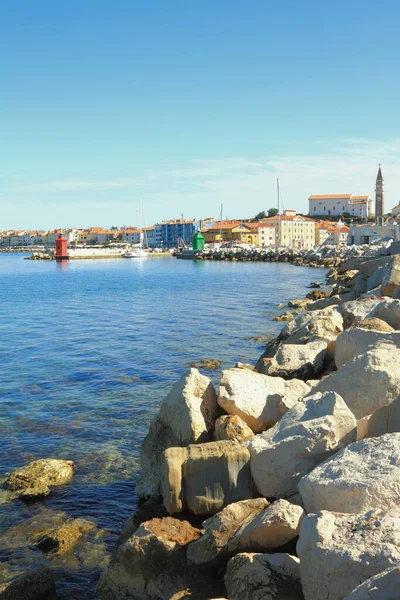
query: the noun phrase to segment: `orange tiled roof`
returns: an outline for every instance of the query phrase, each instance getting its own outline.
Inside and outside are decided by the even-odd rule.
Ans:
[[[309,200],[328,199],[349,199],[353,196],[350,194],[339,194],[333,195],[335,194],[321,195],[315,195],[313,194],[309,196]]]
[[[296,215],[291,216],[283,214],[281,215],[280,216],[280,221],[292,221],[298,219],[302,221],[314,222],[315,224],[315,220],[311,218],[296,214]],[[265,221],[266,223],[271,222],[277,222],[279,218],[277,214],[276,216],[266,218]]]

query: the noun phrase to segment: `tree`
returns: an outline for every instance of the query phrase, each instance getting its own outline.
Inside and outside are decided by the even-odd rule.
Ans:
[[[262,211],[260,212],[256,215],[254,219],[257,221],[261,219],[262,219],[266,218],[266,214],[265,211]]]
[[[268,209],[268,217],[273,217],[277,215],[278,213],[278,209],[276,208],[272,208]]]

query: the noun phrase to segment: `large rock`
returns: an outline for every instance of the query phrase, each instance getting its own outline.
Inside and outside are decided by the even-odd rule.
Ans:
[[[217,414],[217,407],[216,394],[210,379],[200,373],[197,369],[191,368],[178,382],[174,384],[171,391],[162,402],[159,413],[151,422],[149,432],[142,443],[140,455],[141,469],[136,486],[136,494],[141,497],[152,496],[156,497],[160,492],[161,465],[164,450],[170,447],[184,447],[190,444],[211,441]]]
[[[386,268],[383,277],[381,289],[381,295],[391,297],[393,293],[396,288],[400,283],[400,256],[396,255],[391,262]]]
[[[255,484],[262,495],[268,497],[287,497],[297,492],[297,484],[300,478],[333,453],[356,439],[356,420],[340,396],[333,392],[316,394],[292,407],[273,428],[251,439],[246,443],[251,455],[251,471]]]
[[[223,509],[218,513],[203,522],[205,533],[198,539],[194,541],[188,546],[187,555],[188,564],[217,564],[225,560],[230,556],[227,552],[227,544],[241,526],[251,520],[256,515],[263,511],[270,504],[265,498],[257,498],[230,504]]]
[[[41,568],[18,577],[10,582],[5,583],[0,583],[0,600],[43,600],[55,597],[56,591],[56,587],[54,578],[50,570],[45,568]]]
[[[239,552],[266,552],[272,549],[280,548],[296,538],[299,534],[301,523],[305,515],[305,513],[302,507],[291,503],[283,499],[279,499],[268,506],[261,512],[243,524],[228,541],[226,549],[227,554],[233,555]]]
[[[305,381],[319,376],[323,368],[325,358],[327,354],[327,343],[322,340],[300,345],[281,345],[273,358],[269,359],[265,359],[265,365],[264,372],[268,375],[280,377],[287,379],[297,378]]]
[[[216,441],[223,440],[236,440],[240,443],[254,436],[254,432],[250,428],[238,415],[223,415],[215,422],[215,432],[214,436]]]
[[[369,351],[350,360],[339,370],[326,377],[314,388],[313,392],[335,391],[343,398],[347,405],[358,420],[389,404],[400,395],[400,372],[399,368],[400,356],[400,351],[392,347],[388,349],[380,348]]]
[[[83,535],[95,531],[96,525],[92,522],[77,518],[72,520],[72,518],[66,520],[62,525],[47,533],[40,538],[35,545],[43,552],[47,554],[63,554],[67,552],[76,545]]]
[[[400,574],[400,562],[394,566],[389,568],[365,581],[349,594],[344,600],[396,600],[399,596]]]
[[[241,553],[232,558],[228,564],[225,579],[225,583],[230,600],[299,600],[303,599],[300,581],[299,559],[288,554],[281,554]]]
[[[311,302],[306,305],[306,309],[309,311],[323,310],[329,307],[333,306],[337,306],[340,302],[340,297],[337,295],[328,297],[322,298],[313,302]]]
[[[28,499],[44,497],[50,493],[50,487],[62,485],[71,481],[74,475],[75,469],[75,465],[73,461],[48,458],[49,459],[39,459],[17,469],[9,475],[3,484],[4,488]]]
[[[214,514],[230,503],[252,498],[253,494],[252,490],[249,465],[250,455],[248,450],[235,441],[219,441],[205,444],[191,445],[187,448],[170,448],[165,451],[162,472],[162,493],[165,507],[170,514],[182,512],[185,508],[194,514],[207,515]]]
[[[271,358],[275,355],[281,344],[290,344],[301,345],[320,340],[325,341],[328,345],[327,351],[329,356],[333,356],[335,343],[337,335],[343,330],[343,319],[336,306],[334,307],[329,307],[323,310],[318,310],[302,313],[297,316],[283,328],[278,337],[267,344],[264,352],[258,361],[256,367],[257,371],[264,373],[264,359]]]
[[[109,565],[102,574],[96,590],[98,596],[103,600],[139,599],[144,600],[170,600],[174,595],[190,587],[191,574],[186,564],[186,548],[188,543],[199,537],[200,531],[194,528],[187,522],[168,517],[163,519],[154,519],[142,524],[130,538],[120,545]]]
[[[338,514],[325,511],[307,516],[303,521],[297,546],[297,550],[300,561],[300,569],[303,593],[306,600],[341,600],[363,582],[399,561],[400,557],[400,512],[394,509],[388,512],[378,510],[360,514]]]
[[[400,433],[392,433],[376,438],[365,439],[354,443],[343,449],[337,454],[318,466],[310,473],[301,479],[298,486],[307,513],[327,510],[345,513],[356,513],[365,511],[375,507],[386,508],[397,507],[400,502]]]
[[[389,348],[393,346],[400,349],[400,332],[393,331],[391,332],[360,328],[358,325],[356,328],[348,329],[338,336],[336,343],[335,356],[335,363],[338,370],[351,360],[357,356],[364,354],[369,351],[379,348]]]
[[[382,300],[371,309],[369,313],[367,313],[366,318],[379,318],[387,323],[396,330],[400,329],[400,300],[388,298]]]
[[[384,332],[392,332],[396,330],[383,320],[376,318],[366,318],[358,323],[357,327],[363,329]]]
[[[377,437],[387,433],[400,432],[400,396],[390,404],[376,411],[368,417],[365,427],[365,433],[364,437]]]
[[[238,416],[251,428],[254,433],[258,433],[274,425],[300,397],[307,393],[307,388],[300,384],[287,386],[282,378],[276,377],[271,377],[252,371],[233,368],[222,371],[219,391],[218,404],[229,414]]]
[[[360,298],[357,300],[346,302],[338,306],[338,310],[342,316],[344,329],[347,329],[352,326],[365,319],[374,308],[381,303],[381,298],[371,297],[367,298]]]

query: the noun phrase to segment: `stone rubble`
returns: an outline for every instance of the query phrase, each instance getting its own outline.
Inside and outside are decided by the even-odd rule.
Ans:
[[[241,364],[222,371],[217,396],[210,382],[194,370],[178,382],[153,421],[142,448],[141,474],[135,493],[152,498],[127,521],[108,568],[103,573],[96,591],[101,600],[211,600],[362,600],[367,599],[394,600],[399,597],[400,524],[400,257],[391,254],[390,241],[370,246],[338,248],[327,246],[307,251],[269,248],[261,250],[225,249],[198,253],[198,260],[277,261],[328,268],[327,281],[332,291],[319,290],[320,282],[311,285],[316,289],[305,298],[291,301],[283,329],[275,339],[268,340],[256,367]],[[164,506],[159,503],[161,489]]]

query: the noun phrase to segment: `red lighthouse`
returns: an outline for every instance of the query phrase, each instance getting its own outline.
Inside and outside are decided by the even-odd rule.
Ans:
[[[63,259],[68,258],[68,252],[67,248],[68,240],[64,238],[62,233],[61,232],[58,238],[57,238],[55,242],[56,248],[56,254],[55,252],[56,259]]]

